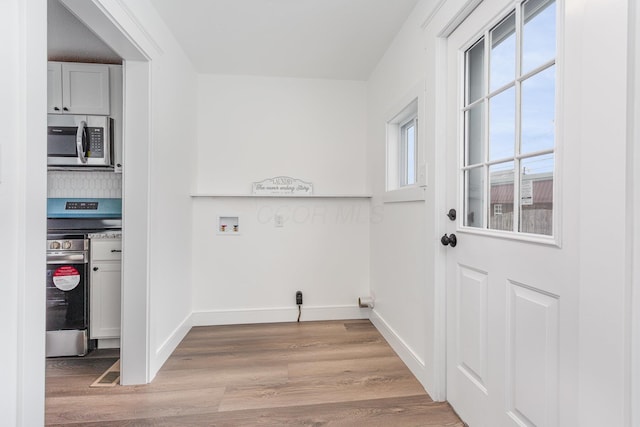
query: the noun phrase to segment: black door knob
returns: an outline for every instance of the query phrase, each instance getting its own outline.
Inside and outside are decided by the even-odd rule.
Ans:
[[[448,237],[446,233],[442,236],[441,241],[442,245],[447,246],[455,247],[457,244],[457,239],[456,235],[452,233]]]
[[[93,271],[97,271],[100,269],[97,267],[93,267]]]
[[[447,214],[448,218],[452,221],[455,221],[457,217],[457,214],[456,209],[450,209],[448,213]]]

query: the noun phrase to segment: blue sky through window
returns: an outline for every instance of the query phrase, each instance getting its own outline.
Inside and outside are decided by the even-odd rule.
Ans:
[[[555,115],[556,67],[553,65],[523,80],[521,90],[521,144],[520,149],[522,154],[553,149],[555,145]],[[546,64],[556,56],[556,22],[555,1],[530,0],[524,4],[524,18],[522,58],[523,74]],[[516,112],[515,86],[489,98],[489,160],[495,160],[514,156]],[[515,14],[511,14],[491,31],[492,46],[490,57],[490,89],[495,90],[515,81],[515,59],[517,50],[515,36]],[[538,167],[552,172],[553,167]]]

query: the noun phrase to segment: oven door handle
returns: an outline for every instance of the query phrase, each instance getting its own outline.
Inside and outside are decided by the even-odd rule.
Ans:
[[[87,254],[84,252],[48,252],[47,255],[47,264],[58,264],[81,263],[88,263]]]
[[[83,164],[87,163],[86,153],[87,149],[87,141],[86,143],[87,135],[86,131],[87,125],[86,121],[81,121],[77,128],[76,141],[78,156],[80,160]]]

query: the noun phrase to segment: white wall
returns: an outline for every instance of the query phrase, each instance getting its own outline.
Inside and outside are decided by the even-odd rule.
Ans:
[[[150,172],[150,227],[149,231],[150,263],[150,285],[151,343],[156,352],[156,359],[152,366],[152,374],[158,370],[190,327],[188,320],[192,310],[191,240],[192,203],[190,196],[196,142],[194,106],[196,102],[195,74],[191,65],[176,45],[167,43],[164,47],[165,53],[162,58],[152,62],[152,85],[151,90],[153,102],[152,114],[153,136],[151,143]]]
[[[0,320],[4,326],[0,331],[0,338],[7,344],[7,348],[13,350],[0,353],[0,359],[4,366],[9,366],[0,389],[0,412],[7,415],[9,424],[16,425],[17,409],[17,397],[15,391],[17,387],[18,356],[18,278],[21,271],[17,267],[19,260],[19,253],[11,248],[17,246],[20,238],[17,231],[19,220],[18,216],[19,210],[16,204],[19,200],[18,194],[19,188],[17,162],[7,160],[18,156],[18,148],[16,144],[0,143],[0,199],[3,207],[0,211],[0,227],[9,244],[0,247],[0,266],[5,272],[2,283],[5,288],[5,296],[0,303]],[[6,141],[11,140],[17,141],[21,130],[18,126],[18,109],[8,107],[12,103],[19,102],[18,82],[19,80],[18,45],[5,43],[0,47],[3,57],[14,67],[3,67],[2,78],[7,84],[0,86],[0,97],[11,101],[0,104],[4,125],[16,124],[6,127]],[[0,11],[0,35],[4,40],[19,39],[18,22],[18,1],[3,2]]]
[[[627,99],[629,62],[628,39],[629,4],[636,0],[612,0],[605,3],[597,0],[567,0],[567,74],[578,77],[567,85],[565,94],[568,103],[567,145],[579,145],[579,177],[579,183],[568,191],[578,191],[579,203],[579,274],[575,282],[579,287],[579,387],[580,393],[578,426],[625,425],[629,415],[628,387],[630,383],[628,334],[630,328],[628,315],[630,296],[628,277],[630,254],[626,252],[631,232],[625,219],[629,211],[622,207],[617,216],[612,209],[601,207],[602,200],[620,200],[622,205],[631,193],[626,179],[627,169]],[[613,227],[602,226],[612,218],[612,212],[615,218]],[[592,29],[597,25],[599,30],[597,35]],[[610,241],[612,234],[619,237]]]
[[[303,320],[318,320],[368,317],[368,312],[357,308],[358,296],[368,295],[368,256],[369,200],[281,199],[215,199],[203,198],[195,201],[193,226],[194,240],[193,260],[194,280],[193,308],[194,312],[194,323],[199,325],[289,321],[296,321],[295,291],[303,291]],[[240,236],[217,235],[217,216],[236,215],[240,220]],[[283,228],[275,228],[273,217],[277,211],[284,216]]]
[[[304,297],[303,320],[368,316],[366,312],[356,308],[358,296],[368,294],[369,199],[196,198],[194,202],[193,233],[194,322],[198,324],[239,323],[262,321],[292,321],[296,320],[295,291],[302,290]],[[366,190],[365,156],[366,110],[365,84],[361,82],[255,77],[200,75],[198,89],[198,164],[195,188],[201,193],[250,194],[252,182],[283,175],[313,182],[315,194],[364,194]],[[217,216],[239,215],[241,236],[217,236]],[[273,216],[277,213],[283,215],[284,227],[276,229]]]
[[[146,41],[153,40],[154,48],[150,61],[151,139],[149,145],[148,198],[148,246],[150,349],[150,378],[154,376],[190,327],[188,319],[191,313],[191,222],[192,218],[190,192],[193,174],[195,140],[196,74],[191,64],[172,35],[149,2],[133,2],[127,5],[132,15],[144,29]],[[129,168],[136,168],[135,164],[128,164],[125,157],[124,164],[124,181],[131,177]],[[124,144],[136,144],[137,141],[126,140]]]
[[[3,273],[0,282],[3,294],[0,310],[0,339],[4,346],[0,359],[4,371],[0,385],[0,412],[3,424],[23,426],[43,425],[44,419],[44,302],[45,288],[42,278],[45,264],[46,218],[46,133],[46,9],[44,0],[11,0],[0,3],[0,34],[5,42],[0,47],[0,52],[5,63],[0,72],[3,84],[0,88],[0,115],[4,136],[0,142],[0,234],[4,237],[0,251],[0,269]]]
[[[630,410],[630,425],[640,425],[640,266],[640,257],[634,255],[640,253],[640,150],[637,145],[640,134],[640,9],[636,3],[630,3],[629,7],[630,25],[629,39],[630,57],[629,117],[630,123],[627,141],[628,152],[627,165],[628,182],[632,183],[629,195],[630,197],[628,222],[631,226],[632,238],[628,241],[630,248],[628,255],[630,259],[630,295],[631,311],[629,320],[631,325],[629,329],[631,336],[629,359],[631,374],[629,379],[631,383]]]
[[[365,155],[366,89],[364,82],[239,76],[200,75],[198,81],[198,144],[196,189],[201,192],[250,193],[252,182],[281,175],[289,176],[313,182],[317,194],[340,193],[362,193],[366,191]]]
[[[430,393],[434,393],[434,298],[435,222],[432,209],[434,205],[434,169],[433,118],[426,114],[424,101],[434,97],[433,87],[424,92],[427,66],[424,37],[420,26],[427,15],[431,1],[421,1],[416,7],[369,79],[367,87],[368,91],[368,171],[373,191],[373,208],[381,219],[371,224],[371,288],[377,299],[372,320]],[[385,124],[416,96],[421,96],[418,121],[419,142],[423,159],[427,165],[427,184],[424,201],[414,201],[399,203],[385,203],[386,173],[386,135]]]

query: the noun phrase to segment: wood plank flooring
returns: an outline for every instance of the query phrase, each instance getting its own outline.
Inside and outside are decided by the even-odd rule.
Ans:
[[[368,320],[197,327],[192,329],[169,359],[150,385],[92,388],[88,386],[118,359],[114,354],[97,357],[58,359],[47,359],[46,397],[46,425],[129,426],[279,426],[285,425],[314,426],[334,425],[339,426],[440,426],[463,427],[462,423],[447,403],[433,402],[415,378]]]

